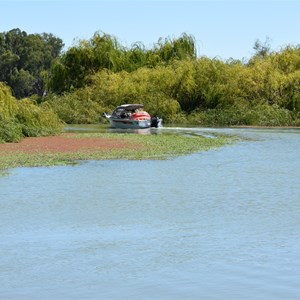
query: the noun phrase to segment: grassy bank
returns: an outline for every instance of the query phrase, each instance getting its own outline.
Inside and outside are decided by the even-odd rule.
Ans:
[[[181,155],[218,148],[231,142],[232,138],[221,136],[214,138],[208,138],[197,136],[183,136],[171,134],[169,135],[146,135],[124,134],[88,133],[75,135],[77,139],[95,138],[100,139],[113,139],[117,142],[125,142],[131,147],[121,147],[113,149],[97,148],[85,151],[55,152],[40,151],[28,153],[25,151],[15,151],[7,153],[1,153],[0,158],[0,169],[4,170],[9,168],[22,167],[43,166],[64,165],[73,164],[82,160],[96,160],[119,159],[130,159],[134,160],[155,159],[166,159]]]

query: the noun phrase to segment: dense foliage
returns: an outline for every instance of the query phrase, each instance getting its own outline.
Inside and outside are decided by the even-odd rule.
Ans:
[[[22,100],[18,105],[18,111],[26,107],[33,114],[26,120],[21,119],[27,124],[37,113],[50,108],[66,123],[89,123],[106,122],[101,116],[103,112],[113,110],[115,106],[125,103],[143,103],[150,114],[162,116],[165,123],[174,122],[197,124],[203,126],[257,125],[276,126],[300,126],[300,46],[288,46],[276,52],[271,50],[268,43],[255,42],[254,46],[255,54],[248,61],[211,59],[204,56],[197,57],[195,39],[186,33],[175,39],[161,39],[149,50],[141,43],[136,43],[129,48],[121,45],[116,38],[107,34],[96,32],[90,40],[82,40],[68,49],[65,53],[61,54],[62,41],[51,34],[29,35],[17,29],[8,32],[0,34],[0,81],[6,82],[17,98],[24,98],[30,95],[39,106],[28,100]],[[1,114],[1,119],[9,120],[6,116],[9,111],[14,111],[15,101],[10,102],[12,95],[5,89],[2,99],[6,98]],[[28,135],[34,134],[28,128]],[[13,126],[6,122],[4,126]]]
[[[53,60],[60,55],[63,45],[62,40],[51,34],[44,33],[42,34],[27,34],[26,32],[19,29],[14,29],[7,32],[0,33],[0,81],[5,82],[12,88],[14,96],[19,99],[35,94],[42,95],[45,91],[45,79],[47,78],[50,67]]]
[[[64,121],[72,123],[93,123],[98,121],[98,117],[106,110],[110,111],[117,105],[130,102],[143,102],[151,114],[162,116],[166,122],[187,122],[195,124],[215,126],[242,125],[255,125],[278,126],[299,125],[300,97],[300,48],[288,46],[281,51],[262,55],[260,50],[247,64],[239,61],[223,61],[216,59],[188,57],[181,59],[175,58],[167,63],[161,63],[153,67],[144,66],[130,72],[125,70],[117,72],[105,68],[88,77],[90,83],[69,93],[48,97],[49,102]]]
[[[7,86],[0,82],[0,142],[16,142],[26,136],[43,136],[61,133],[62,128],[62,124],[58,117],[46,103],[38,107],[32,100],[28,99],[18,100],[12,96],[11,91]]]
[[[153,68],[160,64],[169,62],[175,59],[182,60],[188,58],[196,58],[195,43],[193,37],[184,34],[177,39],[160,39],[153,49],[147,50],[142,43],[136,43],[129,49],[121,45],[116,38],[106,34],[97,33],[88,41],[80,41],[78,45],[72,47],[58,59],[53,62],[51,70],[51,78],[49,78],[49,87],[55,93],[59,94],[66,91],[71,91],[75,89],[80,88],[88,84],[90,80],[90,76],[101,70],[105,69],[116,73],[122,71],[132,72],[142,67],[148,67]]]

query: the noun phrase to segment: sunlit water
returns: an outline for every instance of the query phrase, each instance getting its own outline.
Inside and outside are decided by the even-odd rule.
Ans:
[[[10,170],[9,175],[0,177],[0,299],[300,299],[300,130],[294,129],[190,129],[163,128],[160,133],[171,131],[180,133],[209,135],[218,132],[242,136],[250,139],[216,150],[208,151],[164,161],[88,161],[75,166],[41,168],[21,168]]]

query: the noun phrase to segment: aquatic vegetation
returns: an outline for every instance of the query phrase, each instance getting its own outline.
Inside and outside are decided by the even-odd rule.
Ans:
[[[233,138],[222,136],[217,136],[214,138],[208,138],[200,136],[188,136],[172,134],[143,135],[131,134],[118,134],[96,133],[84,133],[76,135],[76,139],[84,139],[88,138],[95,139],[108,139],[126,143],[127,147],[116,147],[112,149],[104,147],[102,148],[96,147],[86,150],[64,152],[60,152],[59,149],[54,153],[45,151],[25,152],[27,151],[12,151],[8,153],[1,153],[0,147],[0,169],[4,169],[25,166],[47,166],[73,164],[78,161],[85,160],[123,159],[141,160],[144,159],[167,159],[181,155],[218,148],[233,141]]]

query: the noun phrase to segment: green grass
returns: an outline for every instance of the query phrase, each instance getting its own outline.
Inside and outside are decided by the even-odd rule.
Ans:
[[[148,160],[167,159],[178,156],[218,148],[233,141],[233,138],[222,136],[217,136],[214,138],[207,138],[199,136],[183,136],[174,134],[158,135],[113,134],[100,133],[84,133],[76,135],[77,138],[107,138],[120,139],[131,144],[133,149],[124,148],[111,150],[97,150],[90,152],[58,153],[36,153],[32,154],[20,153],[12,153],[0,156],[0,170],[18,167],[49,166],[60,165],[67,165],[76,163],[83,160],[108,160],[117,159],[140,160]]]

